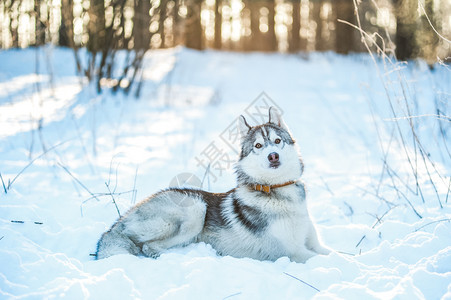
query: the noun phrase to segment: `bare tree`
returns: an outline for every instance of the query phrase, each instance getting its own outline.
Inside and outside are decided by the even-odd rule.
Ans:
[[[275,0],[266,0],[265,3],[268,9],[268,31],[266,35],[266,50],[271,51],[277,51],[278,49],[278,45],[275,32],[275,8],[276,4]]]
[[[59,30],[59,46],[74,47],[74,39],[73,22],[74,18],[73,9],[73,0],[61,0],[61,24]]]
[[[45,25],[42,20],[40,0],[34,0],[34,4],[35,22],[35,46],[45,45]]]
[[[289,43],[289,48],[290,52],[296,52],[300,50],[300,30],[301,26],[300,11],[300,0],[292,0],[292,22],[290,38]]]
[[[133,19],[133,31],[132,33],[134,45],[134,50],[147,50],[150,45],[151,34],[149,30],[151,19],[150,15],[151,3],[149,0],[134,0],[134,9],[135,13]]]
[[[351,26],[342,23],[337,20],[343,20],[355,24],[355,17],[353,0],[335,0],[336,16],[336,51],[339,53],[346,54],[353,50],[354,50],[354,34],[355,30]]]
[[[167,0],[160,0],[159,9],[159,28],[158,30],[160,35],[161,41],[161,46],[159,47],[163,48],[166,46],[165,35],[166,35],[164,25],[167,15]]]
[[[9,26],[9,30],[11,35],[12,45],[13,48],[18,48],[19,46],[19,35],[18,28],[20,5],[21,1],[12,1],[12,0],[9,2],[8,11],[10,19]]]
[[[179,14],[180,6],[180,0],[174,0],[174,5],[172,9],[172,24],[173,46],[180,45],[181,43],[181,36],[182,38],[181,29],[181,19]]]
[[[247,50],[253,51],[262,49],[262,39],[263,41],[262,33],[260,30],[260,13],[261,3],[258,1],[246,0],[245,3],[246,7],[249,9],[250,15],[250,25],[251,35],[247,46]]]
[[[275,32],[275,0],[246,0],[244,3],[250,15],[250,26],[251,36],[244,45],[244,50],[257,51],[276,51],[278,48],[278,44]],[[261,22],[265,19],[264,23]],[[267,28],[264,28],[266,24]]]
[[[105,40],[106,35],[105,24],[105,13],[104,0],[90,0],[89,16],[89,20],[88,29],[89,39],[87,45],[87,49],[92,53],[96,53],[101,50],[105,44],[106,38]]]
[[[396,50],[395,50],[397,58],[401,60],[411,59],[415,57],[418,52],[418,48],[415,39],[415,31],[417,27],[416,20],[416,12],[418,8],[418,4],[417,0],[393,0],[393,2],[396,14],[396,23],[397,25],[395,42],[396,46]]]
[[[201,10],[202,0],[187,0],[186,3],[187,9],[187,13],[185,23],[185,45],[189,48],[191,48],[199,50],[203,49],[203,33],[201,21]]]
[[[221,10],[222,8],[221,3],[222,5],[221,0],[216,0],[215,3],[215,24],[214,43],[214,48],[219,49],[221,49],[222,45],[222,15]]]
[[[314,19],[316,24],[315,35],[315,50],[320,51],[322,51],[326,49],[325,42],[323,36],[322,37],[323,27],[322,12],[323,0],[312,1],[313,8],[312,11],[312,15]]]

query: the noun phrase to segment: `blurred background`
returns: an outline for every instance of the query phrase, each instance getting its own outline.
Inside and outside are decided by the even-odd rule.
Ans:
[[[449,39],[451,35],[451,0],[366,0],[362,1],[344,0],[242,0],[55,0],[1,0],[0,5],[0,48],[21,48],[51,44],[73,48],[85,47],[92,53],[121,49],[144,51],[148,49],[166,48],[181,45],[196,49],[218,49],[230,51],[296,52],[303,51],[333,51],[344,53],[367,51],[361,41],[359,30],[339,20],[356,25],[373,37],[384,51],[395,53],[397,58],[403,60],[420,57],[433,64],[439,58],[446,61],[451,55]]]

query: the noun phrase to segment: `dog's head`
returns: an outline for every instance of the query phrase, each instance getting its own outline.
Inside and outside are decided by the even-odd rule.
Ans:
[[[236,169],[239,181],[271,185],[284,183],[289,181],[298,179],[303,174],[303,164],[294,140],[276,108],[272,107],[269,110],[269,121],[264,124],[252,127],[248,123],[244,117],[240,116],[239,121],[239,125],[241,136],[241,151],[240,158],[237,164]]]

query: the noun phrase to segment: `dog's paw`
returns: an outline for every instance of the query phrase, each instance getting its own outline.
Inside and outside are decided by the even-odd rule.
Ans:
[[[152,258],[156,258],[160,255],[160,251],[157,250],[152,247],[151,246],[149,243],[145,243],[142,247],[142,254],[143,254],[148,257]]]
[[[328,255],[332,252],[331,250],[326,248],[322,246],[319,247],[315,248],[317,249],[314,249],[316,253],[317,253],[321,255]]]

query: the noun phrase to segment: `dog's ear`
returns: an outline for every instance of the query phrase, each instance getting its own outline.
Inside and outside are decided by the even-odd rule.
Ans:
[[[240,136],[242,137],[246,136],[249,131],[250,131],[252,127],[248,124],[244,116],[243,115],[240,115],[239,119],[238,117],[238,125]]]
[[[288,127],[287,126],[283,120],[278,110],[273,106],[272,105],[269,109],[269,123],[275,124],[276,125],[288,131],[289,131]]]

